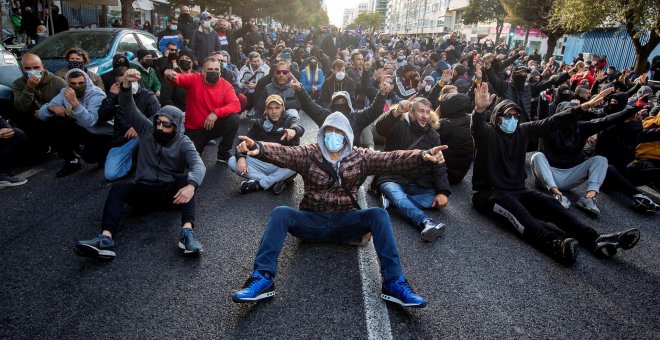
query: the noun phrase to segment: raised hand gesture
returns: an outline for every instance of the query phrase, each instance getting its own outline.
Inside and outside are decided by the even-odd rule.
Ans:
[[[495,94],[490,95],[488,91],[488,83],[483,82],[475,88],[475,111],[479,113],[484,112],[491,104],[494,100],[496,96]]]

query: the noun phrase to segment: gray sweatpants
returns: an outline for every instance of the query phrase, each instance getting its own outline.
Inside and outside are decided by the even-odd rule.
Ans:
[[[587,181],[587,191],[593,191],[598,192],[605,178],[607,171],[608,163],[606,158],[601,156],[594,156],[571,168],[565,169],[554,168],[550,166],[547,159],[543,153],[538,152],[531,156],[530,167],[536,184],[548,190],[553,187],[557,187],[560,190],[566,190],[571,189]]]
[[[294,171],[286,168],[281,168],[274,165],[249,156],[246,156],[248,172],[243,175],[238,173],[236,159],[234,155],[228,160],[228,165],[232,171],[243,177],[254,180],[258,180],[262,188],[266,190],[276,183],[284,180],[296,174]]]

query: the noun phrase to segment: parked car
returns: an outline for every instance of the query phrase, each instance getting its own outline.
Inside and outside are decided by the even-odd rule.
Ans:
[[[86,68],[100,75],[112,69],[112,58],[117,53],[124,53],[129,59],[133,59],[139,49],[155,50],[159,57],[163,54],[157,49],[157,37],[147,32],[138,30],[119,28],[96,28],[90,29],[71,30],[59,33],[32,47],[28,52],[39,56],[47,70],[54,72],[66,66],[67,62],[64,58],[66,51],[74,47],[83,48],[89,55],[90,61]]]
[[[1,113],[4,118],[8,118],[12,117],[13,112],[13,94],[12,87],[13,81],[21,77],[23,74],[13,53],[6,49],[3,44],[0,44],[0,107],[3,109]]]

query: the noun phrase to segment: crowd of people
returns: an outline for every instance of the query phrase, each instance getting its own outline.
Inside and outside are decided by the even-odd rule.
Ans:
[[[656,60],[648,74],[608,66],[605,58],[564,63],[486,40],[483,44],[461,42],[455,32],[437,41],[402,35],[340,33],[336,27],[305,30],[265,30],[253,19],[240,23],[202,12],[195,22],[185,5],[157,37],[161,58],[155,51],[139,50],[134,61],[122,54],[114,55],[111,71],[100,76],[87,69],[87,52],[75,46],[66,53],[67,67],[54,73],[46,70],[38,55],[26,53],[20,61],[24,76],[14,81],[15,116],[0,120],[0,186],[22,185],[27,182],[8,173],[16,152],[40,160],[55,151],[64,164],[55,176],[64,177],[82,169],[82,163],[97,164],[112,185],[104,207],[101,227],[93,238],[76,242],[76,254],[110,260],[116,256],[114,240],[125,204],[138,207],[182,210],[179,246],[185,254],[199,254],[203,248],[194,235],[196,191],[204,179],[206,168],[200,156],[208,148],[217,148],[217,160],[245,179],[237,190],[244,194],[265,190],[279,196],[298,174],[302,177],[305,193],[298,209],[282,206],[273,210],[255,257],[253,274],[231,298],[236,302],[256,301],[274,296],[278,257],[288,234],[308,241],[360,244],[373,240],[383,277],[382,299],[408,307],[424,307],[427,301],[413,291],[402,271],[388,211],[394,209],[418,231],[423,241],[432,242],[444,235],[445,224],[429,216],[428,209],[442,209],[451,203],[452,186],[460,184],[472,168],[472,205],[479,212],[510,224],[522,239],[562,264],[574,264],[580,245],[602,259],[635,246],[641,235],[636,228],[608,234],[594,229],[588,219],[577,218],[566,210],[574,205],[590,216],[599,215],[598,197],[602,186],[628,196],[632,209],[652,215],[659,205],[636,188],[641,185],[660,188],[660,106],[649,81],[660,78]],[[382,207],[361,207],[357,200],[358,189],[370,177],[370,190],[382,199]],[[300,115],[307,115],[319,128],[314,144],[300,144],[305,131]],[[574,203],[564,193],[584,183],[587,187]],[[252,120],[246,136],[237,136],[241,119]],[[527,187],[527,153],[536,191]],[[551,222],[563,232],[547,226]]]

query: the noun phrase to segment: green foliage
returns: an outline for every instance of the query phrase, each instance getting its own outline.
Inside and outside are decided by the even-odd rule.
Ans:
[[[354,29],[361,26],[363,30],[369,30],[374,31],[380,29],[381,19],[381,15],[376,12],[364,12],[357,16],[351,24],[346,29]]]
[[[497,0],[471,0],[463,13],[462,19],[464,24],[476,24],[479,22],[490,22],[495,21],[504,22],[504,18],[506,17],[506,13],[501,3]]]

